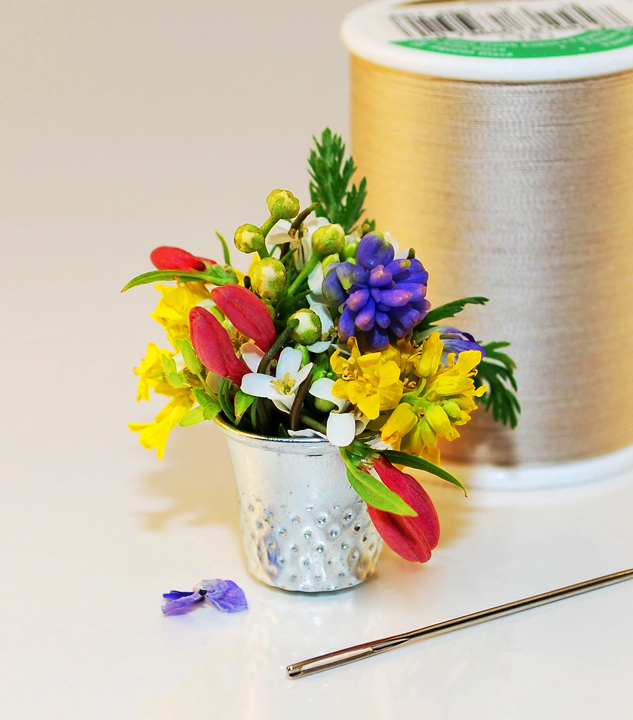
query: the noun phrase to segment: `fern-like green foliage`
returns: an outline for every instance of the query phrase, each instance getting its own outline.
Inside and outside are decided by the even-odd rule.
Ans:
[[[446,304],[430,310],[422,320],[416,327],[414,333],[414,340],[417,333],[422,333],[433,325],[441,320],[453,317],[459,313],[469,304],[484,305],[488,302],[488,298],[480,296],[472,296],[452,301]]]
[[[514,374],[516,365],[509,355],[498,351],[509,346],[509,342],[493,342],[482,346],[487,353],[478,366],[478,373],[475,379],[475,386],[487,385],[487,391],[481,401],[487,411],[491,412],[494,420],[512,428],[516,428],[521,407],[516,395],[517,383]],[[453,317],[463,311],[468,304],[484,305],[489,301],[486,297],[474,296],[456,300],[432,309],[416,327],[412,337],[417,343],[428,337],[437,322]]]
[[[346,234],[350,233],[359,222],[362,216],[367,192],[365,177],[361,180],[358,186],[350,184],[352,176],[357,169],[351,156],[345,159],[345,145],[341,136],[332,133],[331,128],[326,128],[322,133],[320,141],[314,136],[315,148],[310,151],[308,161],[311,180],[309,185],[311,201],[320,203],[316,211],[316,216],[325,217],[332,223],[339,223],[344,229]]]
[[[510,356],[500,350],[509,346],[508,342],[499,341],[483,345],[486,355],[478,366],[478,371],[475,381],[477,387],[486,384],[488,388],[487,393],[480,399],[486,409],[491,412],[494,420],[512,428],[516,427],[518,423],[518,418],[521,408],[516,392],[518,388],[514,373],[516,365]]]

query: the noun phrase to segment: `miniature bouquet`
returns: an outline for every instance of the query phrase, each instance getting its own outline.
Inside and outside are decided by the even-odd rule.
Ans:
[[[261,225],[246,223],[234,231],[235,248],[253,257],[246,275],[233,265],[226,241],[218,234],[224,254],[221,263],[174,247],[159,247],[149,256],[156,269],[134,278],[124,289],[147,283],[173,281],[155,286],[161,297],[152,316],[165,330],[171,347],[163,350],[152,342],[135,373],[139,376],[138,399],[148,400],[151,391],[169,400],[153,422],[129,424],[144,446],[162,456],[170,431],[217,418],[241,431],[264,437],[319,437],[339,448],[350,485],[366,503],[371,520],[386,543],[398,554],[409,561],[427,562],[439,538],[439,521],[430,499],[418,481],[400,467],[419,469],[463,488],[458,479],[440,467],[439,438],[454,441],[480,403],[499,421],[514,427],[519,410],[512,361],[502,350],[508,343],[479,344],[469,332],[445,323],[469,304],[485,305],[485,297],[468,297],[432,309],[427,297],[428,273],[412,249],[400,250],[391,235],[363,217],[367,182],[349,186],[355,169],[352,158],[346,159],[342,139],[326,130],[309,156],[311,204],[304,209],[289,190],[273,190],[266,199],[269,216]]]

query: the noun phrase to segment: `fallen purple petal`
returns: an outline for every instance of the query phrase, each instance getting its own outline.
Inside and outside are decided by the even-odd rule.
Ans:
[[[163,614],[167,616],[184,614],[191,611],[194,607],[195,603],[199,602],[203,600],[206,592],[200,592],[196,590],[191,592],[172,591],[163,595],[167,602],[162,607]]]
[[[199,601],[206,599],[220,611],[229,613],[242,611],[248,608],[244,592],[237,584],[230,580],[213,579],[201,581],[192,591],[186,592],[173,590],[162,595],[167,601],[162,608],[163,614],[167,616],[184,614],[191,611]]]

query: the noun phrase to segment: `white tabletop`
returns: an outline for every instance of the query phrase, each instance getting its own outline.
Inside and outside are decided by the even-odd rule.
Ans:
[[[160,330],[148,317],[158,295],[148,286],[120,296],[119,289],[132,275],[147,269],[150,249],[161,244],[181,245],[202,256],[217,253],[212,231],[230,234],[239,223],[265,219],[264,197],[272,187],[289,187],[307,201],[306,157],[310,136],[327,125],[347,135],[348,96],[346,55],[338,39],[338,24],[356,2],[197,2],[37,3],[2,5],[0,28],[3,63],[0,116],[2,293],[0,479],[0,717],[9,720],[215,717],[270,719],[326,717],[520,719],[630,717],[633,627],[631,582],[399,650],[329,673],[288,681],[284,665],[312,655],[400,632],[633,565],[633,474],[574,490],[516,495],[473,492],[467,500],[455,488],[428,482],[442,521],[442,538],[430,564],[409,565],[386,550],[377,576],[355,590],[307,597],[271,590],[248,577],[239,546],[236,503],[224,438],[210,424],[173,432],[162,464],[138,445],[125,423],[151,419],[161,404],[136,404],[134,367],[150,339],[162,340]],[[203,578],[230,578],[244,588],[251,609],[229,616],[205,606],[181,618],[161,616],[162,592],[189,589]]]

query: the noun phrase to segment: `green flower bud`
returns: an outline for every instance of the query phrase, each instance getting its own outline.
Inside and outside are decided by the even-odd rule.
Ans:
[[[329,401],[325,400],[321,398],[314,398],[314,404],[316,409],[322,412],[330,412],[338,407],[333,403]]]
[[[356,254],[358,246],[357,242],[352,241],[350,242],[346,242],[343,249],[342,254],[344,260],[348,260],[356,257]]]
[[[270,299],[276,297],[284,287],[286,282],[286,271],[285,267],[281,261],[275,258],[268,257],[262,259],[253,265],[250,272],[251,287],[261,298]]]
[[[270,214],[279,219],[284,219],[288,220],[293,218],[298,214],[300,207],[300,202],[290,191],[279,189],[275,189],[267,196],[267,204]]]
[[[324,274],[327,274],[326,269],[329,265],[334,262],[339,263],[340,259],[338,253],[334,253],[329,255],[323,259],[321,263],[323,268]]]
[[[300,351],[302,355],[301,367],[303,367],[310,362],[310,356],[308,348],[304,345],[298,344],[293,347]]]
[[[291,336],[292,340],[302,344],[309,345],[319,340],[322,333],[322,324],[318,315],[311,310],[304,308],[294,313],[289,320],[298,319],[300,324],[292,331]]]
[[[318,227],[312,235],[312,245],[313,251],[322,256],[342,252],[345,242],[345,234],[341,225],[337,224],[332,224]]]
[[[234,241],[238,250],[245,253],[251,253],[259,251],[265,244],[265,238],[260,228],[252,224],[247,223],[242,225],[235,231]]]

